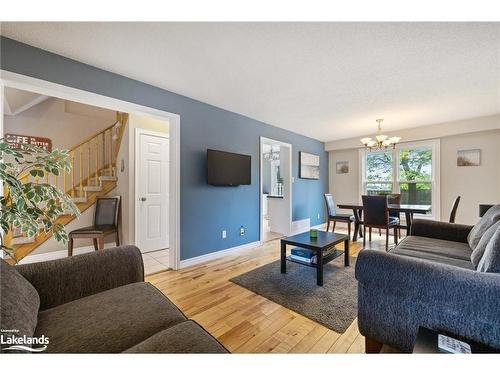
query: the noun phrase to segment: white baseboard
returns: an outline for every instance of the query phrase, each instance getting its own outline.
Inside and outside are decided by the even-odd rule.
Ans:
[[[297,234],[302,233],[309,230],[311,228],[310,223],[310,218],[294,221],[292,222],[290,235],[293,235]]]
[[[241,251],[256,247],[261,245],[263,243],[260,241],[253,242],[218,251],[191,258],[180,261],[180,267],[181,269],[185,268],[219,258],[230,254],[232,255],[236,254]]]
[[[310,227],[313,229],[321,229],[327,225],[327,223],[326,222]]]
[[[18,264],[26,264],[39,262],[52,260],[64,258],[68,256],[68,250],[59,250],[57,251],[53,251],[45,253],[29,255],[22,259]],[[73,248],[73,255],[77,255],[91,252],[95,251],[93,246],[84,246],[86,247]],[[114,242],[109,243],[105,243],[104,248],[111,248],[116,246]]]

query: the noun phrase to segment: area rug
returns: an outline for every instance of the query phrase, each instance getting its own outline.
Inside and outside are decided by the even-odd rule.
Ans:
[[[280,274],[280,261],[273,262],[238,276],[230,280],[235,283],[287,308],[311,319],[339,333],[344,333],[357,316],[357,282],[354,276],[356,258],[351,258],[350,267],[344,267],[344,257],[341,256],[324,266],[324,285],[321,287],[316,285],[316,269],[287,261],[287,274]]]

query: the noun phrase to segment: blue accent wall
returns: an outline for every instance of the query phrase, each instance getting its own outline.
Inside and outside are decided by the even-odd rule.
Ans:
[[[293,144],[293,175],[295,179],[292,198],[293,221],[311,218],[311,226],[325,222],[323,194],[328,191],[328,157],[322,142],[183,96],[36,48],[2,36],[0,42],[1,46],[0,63],[1,69],[162,110],[178,114],[181,118],[180,173],[181,205],[181,260],[259,240],[259,140],[262,136]],[[206,148],[216,149],[252,155],[252,185],[237,187],[214,187],[206,184]],[[299,150],[320,155],[321,180],[298,179]],[[241,224],[246,228],[245,236],[238,235]],[[227,239],[221,239],[222,229],[227,230]]]

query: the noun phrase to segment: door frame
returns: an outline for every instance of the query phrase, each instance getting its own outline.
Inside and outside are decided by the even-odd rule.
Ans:
[[[259,240],[262,244],[263,238],[263,201],[262,197],[263,193],[263,160],[262,156],[263,152],[263,144],[268,143],[278,144],[281,146],[288,147],[289,153],[289,181],[288,181],[290,188],[290,199],[289,203],[290,205],[289,226],[289,232],[284,234],[285,236],[291,234],[292,224],[292,220],[293,212],[292,214],[293,182],[293,177],[292,173],[293,169],[292,164],[293,164],[292,155],[293,157],[292,148],[292,144],[261,136],[260,135],[259,148],[259,203],[260,201],[259,210]]]
[[[0,69],[0,81],[1,99],[4,95],[4,87],[10,87],[33,92],[49,96],[113,110],[164,120],[169,122],[170,156],[170,189],[169,212],[169,240],[170,268],[179,269],[180,265],[180,115],[103,95],[63,85]],[[3,137],[3,116],[0,116],[0,130]],[[4,101],[2,100],[0,105],[1,109],[0,114],[4,113],[3,107]]]
[[[164,133],[141,128],[135,128],[134,137],[130,137],[129,141],[134,143],[134,180],[133,184],[134,188],[134,242],[136,246],[138,245],[139,221],[139,184],[138,171],[140,167],[140,157],[139,153],[140,149],[140,144],[139,139],[141,135],[147,135],[167,139],[169,140],[169,148],[170,146],[170,138],[168,133]],[[168,211],[169,221],[169,233],[170,231],[170,217],[171,211],[169,206],[169,213]],[[172,188],[170,178],[169,180],[169,198],[170,196],[170,191]],[[169,252],[169,263],[171,259]],[[170,159],[169,161],[169,170],[170,168]],[[162,248],[157,250],[163,250]],[[129,179],[130,182],[130,176]]]

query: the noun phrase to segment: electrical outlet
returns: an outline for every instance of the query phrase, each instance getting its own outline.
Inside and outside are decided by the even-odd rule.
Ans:
[[[227,234],[226,230],[222,230],[221,235],[223,240],[224,239],[227,237]]]
[[[242,225],[240,228],[240,236],[243,236],[245,233],[245,229]]]

